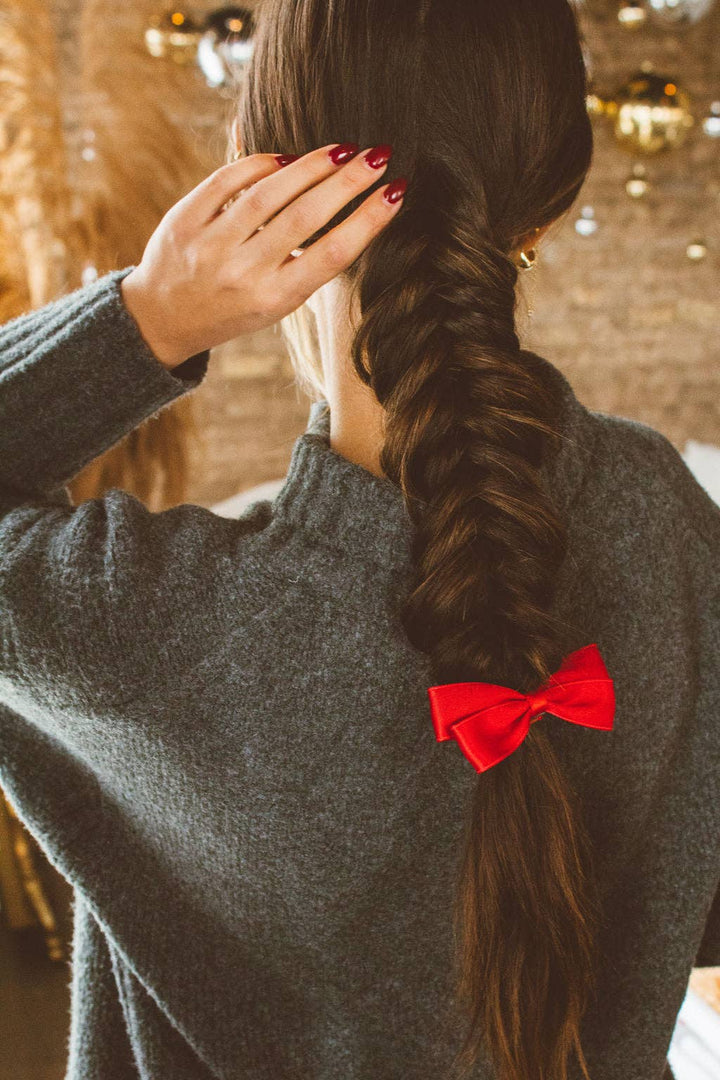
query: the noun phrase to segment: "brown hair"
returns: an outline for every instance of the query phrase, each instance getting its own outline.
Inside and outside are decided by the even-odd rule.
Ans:
[[[517,267],[511,253],[536,230],[558,219],[574,202],[591,163],[593,143],[586,103],[586,72],[575,13],[565,0],[269,0],[261,8],[254,53],[238,101],[237,122],[245,153],[276,152],[303,154],[330,142],[391,143],[395,154],[379,185],[404,175],[410,183],[402,209],[344,275],[359,297],[360,318],[352,348],[355,370],[385,410],[385,440],[379,464],[401,488],[416,527],[414,556],[417,574],[401,618],[411,643],[430,657],[437,682],[481,680],[533,692],[557,670],[567,648],[566,627],[550,612],[567,549],[567,530],[541,480],[541,463],[559,448],[559,392],[519,343],[515,325]],[[595,899],[593,853],[577,801],[541,723],[533,725],[519,750],[478,777],[468,821],[455,912],[458,999],[467,1009],[468,1034],[454,1064],[468,1073],[485,1050],[500,1080],[566,1080],[571,1052],[588,1078],[579,1025],[593,991],[601,913]],[[366,191],[307,242],[323,236],[366,199]],[[300,372],[304,385],[322,390],[316,367]]]

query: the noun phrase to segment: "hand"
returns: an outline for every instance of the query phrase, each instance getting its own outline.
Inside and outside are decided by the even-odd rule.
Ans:
[[[297,256],[290,254],[382,175],[388,165],[375,170],[364,161],[365,150],[345,164],[336,166],[328,155],[336,143],[319,148],[283,167],[269,154],[256,154],[219,167],[168,211],[149,240],[141,261],[120,283],[124,301],[152,352],[169,369],[198,353],[243,334],[268,327],[297,308],[318,289],[350,265],[391,220],[403,202],[391,204],[383,197],[387,184],[374,191],[352,215]]]

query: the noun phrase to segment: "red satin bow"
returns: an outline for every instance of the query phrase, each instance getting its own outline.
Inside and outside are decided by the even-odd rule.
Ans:
[[[530,725],[546,711],[572,723],[603,730],[612,730],[615,707],[614,687],[596,643],[592,643],[567,655],[556,673],[534,693],[525,695],[508,687],[482,682],[462,682],[433,686],[427,689],[437,742],[455,738],[462,751],[478,772],[485,771],[515,751],[527,735]]]

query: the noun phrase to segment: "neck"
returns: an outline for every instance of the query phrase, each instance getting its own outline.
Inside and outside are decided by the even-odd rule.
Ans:
[[[328,399],[331,409],[330,445],[333,450],[351,461],[364,467],[376,476],[384,477],[379,458],[384,440],[383,424],[384,412],[370,389],[360,382],[353,370],[352,375],[333,388],[328,387]]]
[[[330,447],[347,459],[365,468],[376,476],[384,477],[379,458],[384,440],[384,410],[371,390],[358,377],[351,360],[350,349],[353,333],[353,323],[347,312],[347,292],[334,280],[320,290],[313,306],[316,316],[323,367],[327,399],[331,408]]]

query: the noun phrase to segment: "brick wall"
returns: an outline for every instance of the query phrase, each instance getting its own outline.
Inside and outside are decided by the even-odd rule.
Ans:
[[[536,269],[521,275],[520,333],[524,344],[547,357],[568,375],[580,399],[590,407],[638,419],[661,430],[682,450],[688,437],[720,445],[720,271],[718,229],[720,206],[719,141],[704,136],[698,122],[682,150],[650,157],[633,156],[616,144],[607,119],[595,118],[596,149],[594,165],[576,206],[544,241]],[[253,485],[284,476],[294,440],[305,428],[309,402],[293,384],[293,373],[277,326],[216,349],[208,378],[195,398],[206,447],[197,446],[189,499],[208,505]],[[582,22],[598,92],[611,91],[648,60],[690,92],[698,119],[709,112],[711,101],[720,98],[720,2],[697,26],[672,32],[656,28],[629,33],[616,20],[617,3],[592,0],[583,12]],[[68,140],[78,142],[75,36],[81,0],[51,0],[62,46]],[[623,186],[636,160],[645,163],[652,190],[639,202],[628,197]],[[157,8],[145,0],[133,0],[122,11],[123,32],[141,30],[148,12]],[[225,103],[217,102],[190,118],[198,131],[223,122]],[[584,205],[592,205],[600,228],[590,237],[579,236],[573,225]],[[698,236],[708,243],[708,256],[697,264],[686,257],[686,246]],[[529,320],[525,313],[529,301],[535,309]],[[194,10],[215,7],[204,0]]]
[[[687,437],[720,444],[720,141],[703,135],[698,121],[682,149],[651,156],[635,156],[618,146],[607,118],[595,118],[595,161],[576,205],[541,252],[537,282],[531,283],[537,297],[526,342],[566,372],[581,400],[592,408],[636,418],[658,428],[682,450]],[[612,91],[647,60],[657,73],[668,74],[692,95],[697,118],[709,114],[711,102],[720,98],[720,5],[693,27],[671,32],[657,28],[628,32],[614,17],[619,3],[589,4],[593,11],[607,12],[582,21],[598,92]],[[623,187],[635,161],[645,164],[652,188],[642,200],[630,199]],[[573,224],[584,204],[593,206],[599,229],[587,238],[577,234]],[[687,259],[686,246],[696,237],[705,237],[709,254],[700,263]]]

